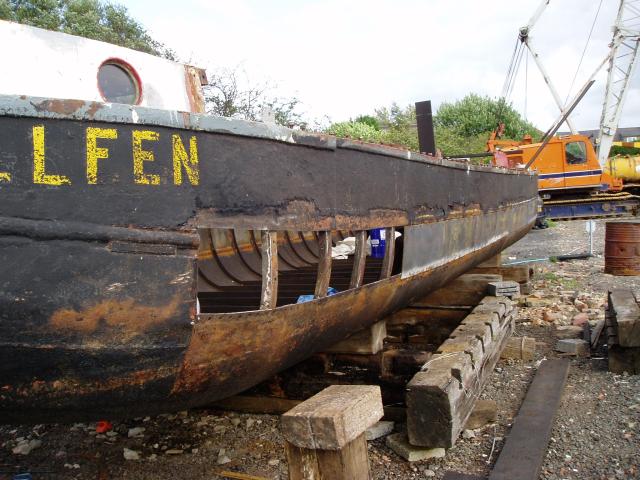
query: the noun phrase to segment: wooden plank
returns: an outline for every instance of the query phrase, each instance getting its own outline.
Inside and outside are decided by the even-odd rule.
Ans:
[[[214,402],[213,406],[221,409],[245,413],[264,414],[282,414],[298,405],[302,401],[283,398],[264,396],[238,395]]]
[[[513,337],[509,338],[501,355],[501,358],[506,359],[513,359],[527,361],[533,360],[535,356],[536,342],[535,338],[528,337]]]
[[[318,233],[319,257],[315,290],[315,297],[318,298],[326,297],[331,278],[332,254],[332,237],[330,231],[322,231]]]
[[[443,480],[482,480],[486,477],[480,476],[482,475],[470,474],[462,473],[454,471],[446,471],[443,477]]]
[[[380,321],[360,331],[356,332],[350,336],[325,350],[325,352],[332,353],[376,354],[384,349],[384,340],[387,334],[385,321]]]
[[[288,411],[281,418],[281,431],[287,441],[300,448],[330,450],[338,450],[365,432],[365,430],[382,418],[383,410],[380,387],[369,385],[332,385]]]
[[[608,367],[610,372],[621,374],[625,372],[632,375],[640,374],[640,347],[623,347],[614,344],[608,346]]]
[[[617,289],[609,292],[609,308],[613,315],[614,323],[617,327],[617,340],[619,345],[623,347],[640,347],[640,308],[632,291],[628,289]]]
[[[349,289],[356,288],[362,286],[362,285],[366,263],[366,249],[367,231],[363,230],[355,233],[356,244],[355,247],[354,260]]]
[[[556,412],[560,404],[570,365],[569,360],[565,359],[553,359],[544,361],[540,366],[521,406],[512,428],[507,437],[506,442],[494,467],[489,476],[489,480],[538,480],[540,470],[547,448]]]
[[[521,266],[477,267],[466,273],[473,274],[492,274],[501,275],[505,281],[512,280],[510,281],[515,281],[521,284],[528,282],[530,279],[530,267],[525,265]]]
[[[276,307],[278,295],[278,272],[277,231],[261,230],[262,283],[260,305],[260,310],[271,309]]]
[[[493,274],[465,274],[458,277],[443,287],[438,289],[426,296],[412,303],[411,307],[430,307],[442,305],[453,306],[472,306],[477,305],[482,298],[487,294],[487,286],[489,282],[496,282],[502,280],[502,276]]]
[[[332,450],[318,450],[301,448],[285,440],[285,449],[288,463],[289,475],[289,480],[316,480],[320,479],[335,480],[370,480],[370,471],[368,459],[367,444],[364,433],[336,451]]]
[[[395,227],[389,227],[385,229],[385,254],[383,260],[382,267],[380,275],[380,279],[385,279],[391,277],[394,262],[395,252]]]
[[[488,296],[483,301],[483,311],[468,316],[463,322],[441,346],[439,351],[407,385],[407,427],[410,444],[432,448],[439,447],[448,448],[453,446],[472,411],[475,403],[495,366],[506,343],[513,329],[513,312],[515,308],[507,298],[503,301]]]

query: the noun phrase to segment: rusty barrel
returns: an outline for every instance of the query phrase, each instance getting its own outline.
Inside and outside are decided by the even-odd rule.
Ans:
[[[606,226],[605,241],[605,273],[622,276],[625,275],[640,275],[640,222],[620,221],[607,222]]]

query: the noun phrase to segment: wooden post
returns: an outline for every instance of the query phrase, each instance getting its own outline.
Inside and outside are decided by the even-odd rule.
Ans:
[[[355,385],[333,385],[290,410],[281,417],[281,429],[284,437],[290,480],[330,479],[335,480],[369,480],[370,476],[365,431],[383,417],[381,393],[379,386]]]
[[[355,246],[354,260],[349,289],[353,289],[362,286],[366,262],[366,248],[367,230],[355,232],[356,245]]]
[[[277,231],[263,230],[261,234],[262,279],[262,283],[260,305],[260,310],[275,308],[277,303],[278,293],[278,274]]]
[[[331,276],[332,258],[332,239],[330,231],[322,231],[318,233],[319,255],[319,259],[317,273],[317,277],[315,289],[315,298],[322,298],[326,296],[330,281]]]
[[[380,279],[385,279],[391,277],[394,262],[395,252],[395,227],[385,228],[385,252],[381,271],[380,275]]]

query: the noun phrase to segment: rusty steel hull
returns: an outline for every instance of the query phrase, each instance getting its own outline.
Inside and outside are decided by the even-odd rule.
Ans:
[[[237,393],[380,319],[500,251],[528,232],[536,217],[536,177],[529,174],[456,164],[392,148],[295,133],[279,127],[194,115],[104,104],[0,96],[0,422],[37,422],[138,415],[197,406]],[[369,271],[359,241],[352,270],[339,294],[322,299],[322,288],[342,282],[340,264],[326,257],[327,241],[369,229],[381,227],[402,229],[405,244],[392,272],[393,259],[385,258],[380,273]],[[298,292],[317,268],[316,300],[301,304],[292,303]],[[207,293],[217,299],[209,311],[202,306]]]

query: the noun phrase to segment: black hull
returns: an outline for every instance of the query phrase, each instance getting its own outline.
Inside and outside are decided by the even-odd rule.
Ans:
[[[537,206],[536,177],[526,174],[446,162],[396,149],[337,140],[331,137],[300,136],[277,127],[127,107],[0,97],[0,190],[0,423],[35,422],[136,416],[202,405],[238,393],[396,310],[492,256],[523,236],[534,223]],[[338,294],[301,304],[263,304],[269,289],[259,231],[275,231],[276,275],[322,263],[319,235],[382,227],[404,228],[401,270],[396,274],[358,282]],[[209,292],[221,299],[255,295],[255,307],[246,312],[235,304],[214,304],[210,313],[199,309],[198,296]],[[44,131],[44,171],[37,176],[38,148],[35,126]],[[193,152],[192,136],[198,150],[198,175],[189,177],[185,162]],[[89,129],[102,129],[92,148]],[[134,131],[145,131],[143,142],[136,145]],[[335,266],[331,281],[338,281]]]

